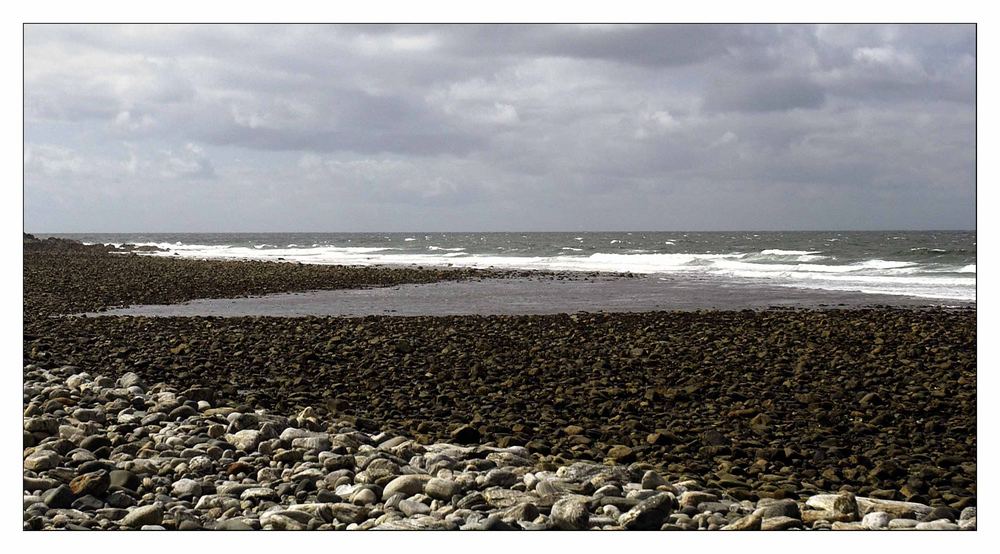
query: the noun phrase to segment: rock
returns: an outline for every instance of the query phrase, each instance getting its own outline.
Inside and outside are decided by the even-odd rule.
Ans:
[[[117,381],[117,385],[122,388],[129,388],[135,386],[142,386],[142,381],[139,375],[133,372],[127,372],[120,377]]]
[[[425,484],[423,492],[432,498],[444,501],[450,501],[453,496],[460,493],[462,488],[460,484],[450,479],[432,478]]]
[[[51,436],[59,432],[59,420],[52,417],[45,416],[41,417],[26,418],[23,423],[23,429],[31,433],[39,433]]]
[[[114,508],[127,508],[136,505],[136,501],[133,497],[122,491],[115,491],[109,494],[108,493],[106,500],[108,505]]]
[[[715,502],[719,499],[717,495],[699,491],[686,491],[681,494],[679,498],[679,504],[682,506],[697,506],[706,502]]]
[[[797,502],[791,499],[782,499],[778,500],[762,499],[758,503],[756,513],[765,519],[782,516],[789,517],[795,519],[801,519],[801,512]]]
[[[616,463],[623,464],[635,461],[636,457],[632,449],[624,445],[615,445],[610,448],[607,453],[608,458],[611,458]]]
[[[51,488],[54,488],[60,483],[54,479],[44,478],[36,478],[27,476],[23,476],[23,490],[30,491],[47,490]]]
[[[369,488],[363,488],[352,495],[350,499],[351,503],[360,506],[366,506],[377,502],[378,498],[375,492]]]
[[[107,491],[110,484],[110,478],[108,472],[103,469],[98,471],[84,474],[75,478],[70,482],[69,486],[73,494],[78,497],[86,495],[101,496]]]
[[[276,530],[295,531],[306,530],[308,522],[312,517],[309,513],[299,512],[292,510],[283,510],[279,511],[267,512],[261,515],[259,522],[263,528],[271,530]]]
[[[797,518],[780,515],[782,516],[776,516],[763,518],[760,525],[760,529],[763,531],[774,531],[803,528],[803,522]]]
[[[852,493],[842,493],[837,495],[828,494],[811,496],[806,502],[807,506],[815,509],[802,512],[802,519],[806,522],[821,520],[847,522],[859,519],[859,502]]]
[[[198,521],[191,519],[184,519],[176,528],[181,531],[194,531],[203,529],[202,525]]]
[[[900,518],[890,520],[887,526],[890,529],[914,529],[919,523],[916,519],[901,518]]]
[[[76,510],[93,512],[104,507],[104,502],[97,498],[91,495],[86,495],[75,499],[71,505],[71,508]]]
[[[109,474],[109,482],[110,486],[119,487],[135,491],[140,484],[140,480],[136,474],[130,471],[124,470],[112,470]]]
[[[892,519],[892,516],[885,512],[869,512],[862,519],[862,525],[868,529],[873,530],[880,530],[888,527],[889,523]]]
[[[752,513],[720,528],[721,530],[732,531],[754,531],[761,530],[762,526],[762,518],[758,515]]]
[[[676,506],[676,500],[672,494],[666,493],[658,493],[642,501],[619,518],[618,523],[627,530],[658,530]]]
[[[329,505],[332,518],[344,523],[360,523],[365,520],[369,512],[367,508],[345,503],[337,503]]]
[[[643,489],[655,489],[660,486],[667,485],[666,479],[665,481],[657,472],[649,470],[644,474],[641,481],[641,485]]]
[[[431,511],[430,507],[425,504],[418,502],[405,499],[399,502],[399,508],[406,516],[411,517],[415,515],[425,515],[430,513]]]
[[[419,475],[403,475],[396,478],[389,482],[382,491],[382,498],[384,501],[395,494],[403,494],[408,497],[418,493],[423,492],[424,485],[432,478],[428,475],[417,474]]]
[[[202,490],[201,484],[194,480],[186,478],[175,481],[172,485],[172,494],[176,497],[182,499],[190,499],[201,496]]]
[[[197,410],[191,406],[185,405],[181,405],[170,411],[167,419],[173,421],[185,419],[197,414]]]
[[[62,456],[55,452],[50,450],[39,450],[34,452],[24,459],[23,464],[24,469],[39,472],[44,471],[58,467],[62,460]]]
[[[260,432],[256,430],[245,429],[234,433],[225,435],[224,440],[239,450],[246,452],[253,452],[257,447],[260,441]]]
[[[946,519],[950,521],[955,521],[960,519],[960,512],[952,508],[944,506],[933,507],[931,511],[922,516],[922,521],[934,521],[942,519]]]
[[[914,527],[918,530],[929,530],[940,531],[959,530],[960,528],[958,524],[946,520],[940,519],[942,520],[920,522]]]
[[[41,495],[41,501],[51,508],[70,508],[75,497],[69,486],[65,485],[60,485],[54,489],[50,489]]]
[[[244,490],[240,495],[240,500],[249,500],[253,501],[272,500],[277,501],[280,496],[275,490],[267,487],[255,487]]]
[[[502,520],[509,523],[520,522],[530,522],[536,520],[539,516],[539,510],[535,505],[529,502],[523,502],[504,510],[499,514]]]
[[[861,531],[866,529],[861,522],[854,522],[836,521],[832,523],[831,529],[837,531]]]
[[[911,502],[884,500],[862,497],[858,497],[857,502],[861,514],[865,514],[878,511],[886,512],[895,518],[912,518],[918,515],[924,515],[930,512],[931,508],[927,505]]]
[[[518,480],[517,476],[510,471],[502,469],[494,469],[487,472],[483,479],[483,485],[486,487],[509,487],[515,484]]]
[[[490,488],[483,493],[483,497],[488,504],[494,508],[501,509],[505,509],[513,506],[519,503],[531,500],[533,497],[529,496],[525,493],[516,490],[499,488]]]
[[[332,440],[327,436],[317,436],[313,437],[304,437],[293,439],[291,444],[293,448],[300,448],[305,450],[320,451],[328,451],[332,446]]]
[[[590,515],[587,508],[586,497],[571,496],[559,500],[552,505],[551,512],[551,518],[556,528],[564,530],[582,530],[587,529]]]
[[[472,444],[479,443],[481,436],[479,430],[469,425],[464,425],[454,430],[450,435],[451,438],[460,444]]]
[[[240,507],[240,500],[238,499],[222,495],[203,495],[198,500],[195,506],[195,510],[206,510],[217,509],[221,511],[226,511]]]
[[[92,452],[105,447],[110,448],[112,445],[111,441],[104,435],[91,435],[83,439],[80,443],[80,447]]]
[[[233,519],[228,519],[217,522],[214,528],[215,530],[228,531],[249,531],[254,529],[245,522],[239,519]]]
[[[144,525],[161,525],[163,518],[163,507],[159,504],[153,504],[135,508],[118,522],[123,526],[133,528],[139,528]]]

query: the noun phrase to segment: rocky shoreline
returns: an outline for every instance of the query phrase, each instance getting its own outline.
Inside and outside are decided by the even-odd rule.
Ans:
[[[648,497],[661,528],[723,528],[737,521],[756,529],[752,512],[780,503],[794,520],[760,525],[843,528],[875,525],[869,512],[886,511],[899,526],[975,527],[976,457],[976,310],[884,309],[663,312],[529,316],[226,318],[63,317],[68,314],[126,304],[176,302],[197,298],[483,277],[479,271],[336,267],[257,262],[211,262],[86,251],[60,244],[24,247],[25,528],[121,528],[122,517],[138,507],[156,515],[165,528],[213,528],[221,518],[235,528],[276,526],[325,528],[372,525],[413,526],[425,508],[407,503],[409,515],[382,496],[384,483],[366,474],[372,451],[390,455],[395,478],[412,472],[450,479],[461,474],[463,498],[434,498],[423,488],[406,498],[443,517],[460,512],[457,528],[559,527],[552,516],[555,494],[570,513],[588,513],[586,527],[627,527],[620,519]],[[348,522],[315,505],[364,506],[365,516]],[[453,460],[439,469],[413,457],[440,454]],[[534,506],[514,519],[489,514],[523,505]],[[262,513],[275,505],[293,513],[262,522]],[[564,478],[571,484],[537,491],[539,481]],[[141,479],[107,481],[113,471],[126,471]],[[294,429],[327,433],[312,443]],[[371,493],[340,489],[344,485],[372,485]],[[197,507],[203,496],[221,496],[216,505]],[[326,468],[334,455],[355,465]],[[178,491],[198,490],[198,500],[172,491],[185,478]],[[180,512],[193,514],[194,524],[175,519]],[[245,490],[272,487],[259,498]]]
[[[106,376],[94,376],[70,366],[47,370],[28,365],[24,370],[24,529],[329,530],[499,530],[503,529],[626,530],[945,530],[976,530],[976,507],[959,509],[857,496],[849,492],[813,495],[803,500],[764,498],[755,501],[733,497],[694,479],[670,482],[648,464],[603,464],[580,462],[557,467],[543,463],[524,447],[471,446],[445,443],[424,444],[390,433],[360,433],[349,421],[322,420],[309,408],[289,418],[262,410],[249,412],[213,399],[212,390],[196,386],[180,392],[160,383],[146,386],[138,375],[129,372],[116,380]],[[464,429],[453,434],[461,440]]]

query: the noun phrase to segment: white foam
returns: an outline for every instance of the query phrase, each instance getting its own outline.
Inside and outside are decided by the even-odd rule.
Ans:
[[[761,255],[788,256],[799,256],[820,254],[820,251],[785,250],[779,249],[767,249],[760,252]]]
[[[553,256],[527,256],[471,254],[460,247],[453,248],[430,246],[422,253],[387,247],[321,246],[305,248],[263,248],[239,246],[162,243],[140,243],[166,249],[147,255],[218,259],[236,259],[281,260],[308,264],[453,266],[458,267],[594,272],[629,272],[638,274],[679,273],[709,275],[716,278],[746,280],[783,286],[842,291],[854,291],[974,301],[976,264],[941,268],[922,266],[913,262],[877,259],[848,264],[808,263],[826,256],[810,251],[770,249],[753,254],[736,252],[687,254],[683,253],[596,253],[589,255],[576,254],[582,249],[573,247],[561,247],[566,253]],[[954,274],[974,274],[967,277]]]

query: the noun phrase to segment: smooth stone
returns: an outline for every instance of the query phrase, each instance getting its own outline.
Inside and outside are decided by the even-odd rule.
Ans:
[[[797,519],[801,519],[801,512],[797,502],[791,499],[782,499],[769,502],[759,501],[755,512],[765,519],[782,516]]]
[[[551,517],[555,527],[564,530],[582,530],[587,529],[590,515],[588,511],[586,497],[571,496],[559,500],[554,503],[551,509]]]
[[[424,487],[424,493],[433,498],[444,501],[450,501],[453,496],[460,493],[462,486],[455,481],[450,479],[436,478],[429,479]]]
[[[164,513],[162,505],[157,504],[142,506],[133,509],[124,517],[119,520],[120,524],[127,527],[139,528],[144,525],[161,525]]]
[[[422,503],[406,499],[399,502],[398,508],[409,517],[413,517],[415,515],[425,515],[430,513],[431,511],[430,507]]]
[[[679,498],[679,502],[681,506],[697,506],[703,503],[710,502],[717,502],[719,497],[713,494],[700,491],[686,491],[681,494]]]
[[[918,523],[915,528],[918,530],[933,530],[937,531],[958,530],[960,529],[959,525],[944,519],[933,521]]]
[[[365,488],[359,490],[351,496],[350,500],[353,504],[361,506],[373,504],[379,500],[375,492],[371,489]]]
[[[70,487],[66,485],[60,485],[54,489],[50,489],[41,495],[41,501],[51,508],[69,508],[74,500],[75,497]]]
[[[762,524],[762,518],[758,515],[752,513],[720,528],[721,530],[734,531],[750,531],[761,530]]]
[[[253,452],[257,447],[260,441],[260,432],[256,430],[244,429],[231,434],[224,435],[224,440],[239,450],[246,452]]]
[[[408,497],[423,491],[425,485],[432,477],[428,475],[418,474],[412,475],[403,475],[396,478],[389,482],[382,491],[382,499],[385,500],[395,494],[403,494]]]
[[[763,531],[773,531],[800,528],[804,526],[802,521],[797,518],[785,516],[775,516],[762,519],[760,529]]]
[[[916,527],[920,522],[914,519],[906,518],[899,518],[890,520],[887,526],[890,529],[912,529]]]
[[[870,512],[863,517],[861,522],[867,529],[874,530],[887,528],[891,520],[893,519],[891,515],[885,512]]]
[[[37,472],[44,471],[58,467],[62,461],[62,457],[58,453],[51,450],[37,450],[23,460],[23,467],[28,470]]]
[[[676,506],[676,500],[672,494],[666,493],[659,493],[642,501],[619,518],[618,523],[627,530],[658,530]]]
[[[227,531],[250,531],[254,529],[245,522],[240,519],[233,518],[217,522],[213,529]]]
[[[69,483],[70,488],[74,495],[78,497],[88,495],[101,496],[107,491],[110,485],[110,479],[108,471],[100,470],[95,472],[86,473],[75,478]]]
[[[655,471],[649,470],[651,471],[646,471],[641,480],[641,485],[643,489],[655,489],[660,486],[667,485],[667,481]]]
[[[191,479],[185,478],[174,482],[172,485],[172,494],[178,498],[183,499],[197,497],[201,495],[202,487],[200,483]]]
[[[837,531],[862,531],[868,529],[860,522],[849,522],[837,521],[832,523],[831,529]]]
[[[914,516],[924,515],[932,511],[931,507],[926,505],[912,502],[885,500],[871,498],[859,497],[857,500],[858,507],[862,515],[873,512],[880,511],[885,512],[897,518],[915,518]]]
[[[137,475],[131,471],[123,470],[114,470],[109,473],[110,486],[132,490],[136,490],[141,481]]]

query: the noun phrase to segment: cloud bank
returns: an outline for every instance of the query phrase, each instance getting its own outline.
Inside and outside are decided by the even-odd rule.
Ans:
[[[25,30],[25,224],[28,231],[231,231],[901,229],[973,228],[975,224],[975,27],[967,25],[752,25],[214,26],[28,25]]]

